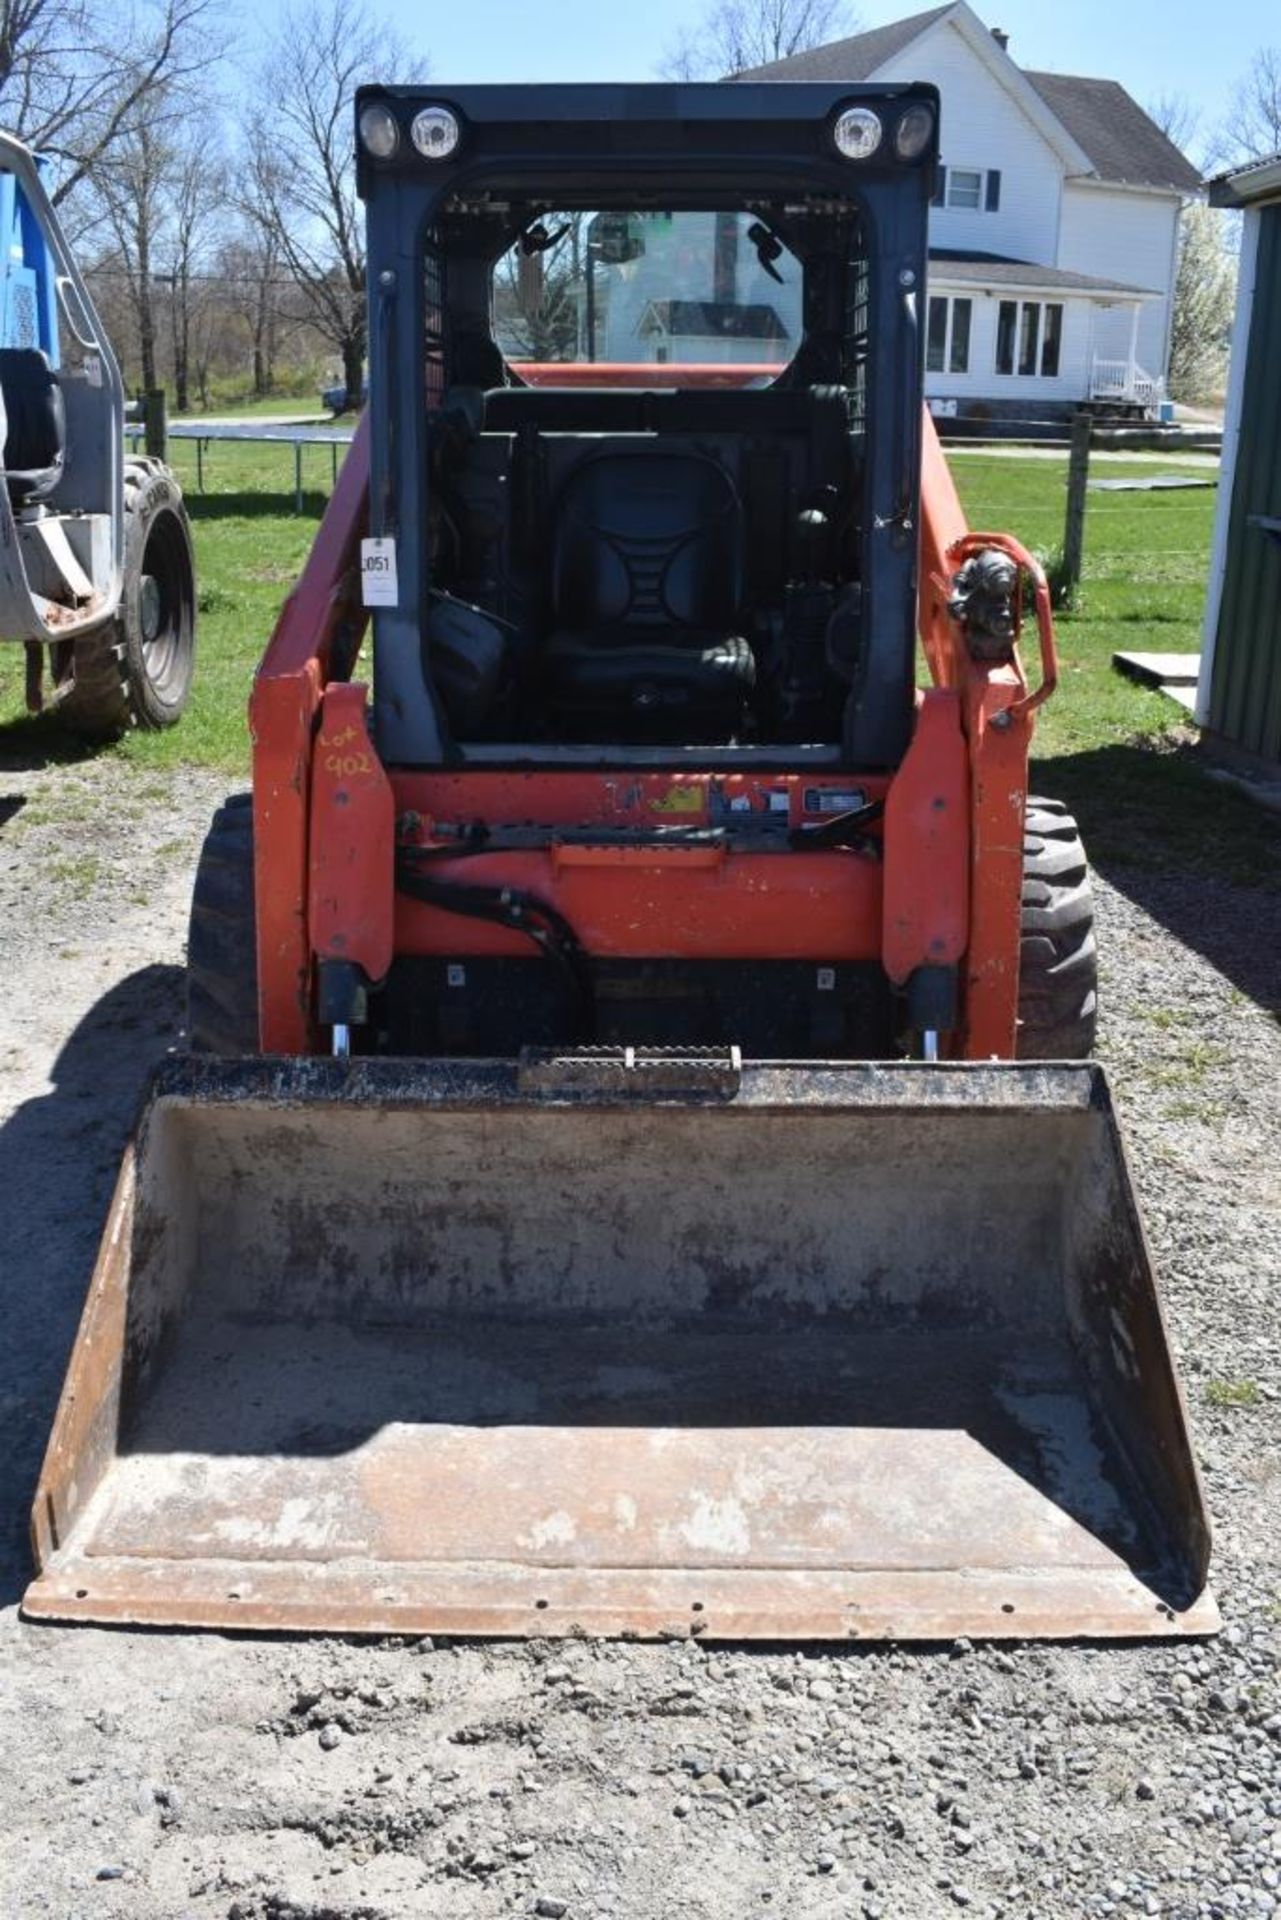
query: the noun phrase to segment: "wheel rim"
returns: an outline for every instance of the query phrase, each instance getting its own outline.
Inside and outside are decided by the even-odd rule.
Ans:
[[[148,533],[138,591],[137,614],[144,670],[154,691],[163,699],[181,691],[191,633],[185,542],[180,525],[172,512],[159,515]]]
[[[144,648],[153,646],[160,636],[163,614],[163,599],[160,587],[153,575],[145,574],[141,577],[139,610],[141,631]]]

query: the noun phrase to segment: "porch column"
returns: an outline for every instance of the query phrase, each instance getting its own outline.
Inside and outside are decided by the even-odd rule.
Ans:
[[[1128,358],[1127,397],[1131,396],[1137,388],[1137,344],[1141,307],[1139,302],[1135,301],[1132,306],[1130,338]]]

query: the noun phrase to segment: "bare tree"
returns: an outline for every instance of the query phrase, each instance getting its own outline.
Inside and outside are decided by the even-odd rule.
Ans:
[[[114,237],[117,268],[126,279],[136,327],[143,389],[152,390],[158,386],[157,355],[158,328],[155,266],[165,218],[165,180],[172,159],[162,128],[143,118],[113,145],[109,161],[101,161],[94,181]]]
[[[856,31],[858,22],[844,0],[709,0],[696,23],[680,32],[663,56],[659,70],[667,77],[684,80],[713,79],[734,75],[747,69],[780,60]]]
[[[585,279],[584,214],[546,216],[541,223],[545,243],[528,249],[520,241],[500,258],[494,273],[495,331],[507,359],[556,362],[574,358],[577,354]]]
[[[1186,154],[1190,153],[1199,131],[1201,119],[1200,111],[1187,95],[1177,92],[1163,92],[1148,102],[1145,109],[1149,118],[1155,123],[1173,144]]]
[[[1214,136],[1209,157],[1214,164],[1231,165],[1269,157],[1281,151],[1281,46],[1262,47],[1255,53],[1250,69],[1237,84],[1228,114]]]
[[[1173,301],[1169,379],[1173,396],[1189,402],[1213,397],[1223,390],[1236,286],[1236,262],[1225,244],[1224,216],[1199,200],[1184,208],[1180,233],[1180,246]]]
[[[0,0],[0,119],[28,143],[61,162],[52,197],[62,203],[144,121],[154,122],[163,96],[176,103],[178,85],[204,71],[220,43],[213,26],[214,0],[144,0],[137,6],[117,0]]]
[[[317,8],[291,6],[268,45],[259,78],[259,95],[265,110],[255,115],[247,134],[254,214],[272,236],[281,261],[303,295],[312,324],[341,359],[348,406],[360,405],[366,344],[365,259],[363,220],[355,189],[352,104],[356,85],[371,74],[393,71],[404,82],[423,77],[426,63],[407,58],[390,29],[357,1],[323,0]]]
[[[188,310],[187,366],[190,391],[202,410],[208,411],[210,403],[210,381],[216,359],[236,372],[243,368],[243,340],[239,336],[234,314],[225,296],[225,290],[216,276],[203,275],[193,279]]]
[[[285,285],[279,243],[274,227],[257,218],[252,203],[244,211],[243,229],[220,248],[216,260],[230,310],[239,318],[248,337],[252,363],[252,390],[255,398],[265,397],[273,390],[277,350],[281,332],[283,296],[289,290]]]
[[[189,411],[193,330],[199,317],[207,317],[209,302],[205,271],[217,217],[225,199],[226,169],[215,145],[187,130],[172,151],[167,190],[167,269],[170,294],[170,314],[175,406],[180,414]]]
[[[124,290],[128,321],[117,341],[123,359],[138,369],[144,389],[155,388],[171,374],[176,407],[184,413],[190,406],[192,338],[197,312],[206,310],[218,297],[212,256],[216,217],[225,201],[225,167],[207,120],[195,124],[166,88],[148,96],[155,113],[141,114],[100,160],[75,205],[98,242],[91,263],[95,284],[106,282]],[[159,364],[167,349],[167,367]]]

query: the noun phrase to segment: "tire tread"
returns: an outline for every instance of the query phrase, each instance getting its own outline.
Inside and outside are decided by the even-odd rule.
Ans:
[[[125,462],[123,481],[125,572],[120,606],[110,623],[73,641],[73,679],[58,701],[60,717],[71,730],[89,740],[112,740],[133,727],[151,731],[175,724],[185,706],[191,682],[196,601],[191,535],[180,487],[171,470],[160,459],[136,455]],[[175,698],[166,703],[149,682],[140,645],[130,635],[124,603],[135,573],[141,570],[148,533],[146,524],[135,532],[145,490],[159,480],[167,483],[159,510],[176,516],[182,528],[187,554],[189,621],[189,641],[185,672]]]
[[[1092,892],[1087,862],[1077,824],[1062,802],[1029,796],[1026,809],[1021,923],[1019,1013],[1016,1052],[1020,1059],[1087,1059],[1093,1051],[1097,1020],[1097,953]]]
[[[258,1051],[258,1024],[254,899],[252,796],[240,793],[229,797],[213,816],[197,866],[190,913],[187,956],[187,1043],[193,1053],[238,1056]]]

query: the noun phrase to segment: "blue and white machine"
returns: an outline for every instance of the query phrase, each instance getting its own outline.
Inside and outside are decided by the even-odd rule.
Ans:
[[[37,348],[42,351],[55,371],[59,364],[59,336],[55,279],[40,224],[22,190],[16,173],[0,173],[0,235],[4,239],[0,284],[0,346],[21,349]],[[37,174],[43,183],[47,163],[37,156],[35,162]]]
[[[0,133],[0,641],[22,642],[27,648],[27,704],[32,711],[55,704],[68,725],[89,736],[110,736],[132,725],[161,728],[177,720],[189,695],[194,659],[195,587],[191,534],[177,481],[160,460],[124,458],[124,390],[117,362],[46,191],[42,164],[20,141]]]

